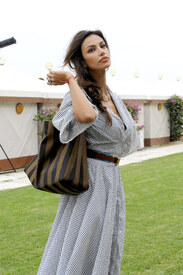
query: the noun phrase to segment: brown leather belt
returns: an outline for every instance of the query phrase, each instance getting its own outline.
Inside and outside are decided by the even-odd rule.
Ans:
[[[112,162],[116,164],[117,165],[119,164],[120,160],[120,158],[114,157],[101,152],[99,152],[89,149],[87,149],[87,157],[89,158],[98,159],[103,161]]]

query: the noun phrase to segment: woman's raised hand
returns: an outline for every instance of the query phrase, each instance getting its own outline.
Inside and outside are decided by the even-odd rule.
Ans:
[[[50,85],[64,85],[72,75],[69,71],[56,71],[50,70],[48,74],[47,75],[47,80],[48,80],[47,84]]]

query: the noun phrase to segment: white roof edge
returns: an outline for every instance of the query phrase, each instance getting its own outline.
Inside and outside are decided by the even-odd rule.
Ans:
[[[61,99],[65,96],[66,92],[51,92],[33,91],[17,91],[13,90],[9,91],[3,90],[4,91],[0,91],[0,98],[3,97],[15,97],[20,98],[18,97],[29,98],[46,98]],[[153,95],[153,96],[142,95],[128,94],[119,95],[119,97],[123,100],[162,100],[166,100],[170,97],[168,96],[157,96]]]

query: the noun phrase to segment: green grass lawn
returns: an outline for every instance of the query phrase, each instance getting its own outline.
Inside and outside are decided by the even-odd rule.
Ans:
[[[122,263],[121,274],[183,274],[183,153],[173,155],[126,166],[121,169],[123,179],[126,198],[127,215],[126,228],[126,234],[124,251],[124,255]]]
[[[121,274],[183,274],[183,153],[146,161],[140,163],[123,166],[121,170],[125,192],[126,202],[126,224],[125,243],[123,259],[121,267]],[[31,186],[12,190],[0,192],[0,274],[8,274],[19,275],[36,274],[45,246],[56,212],[59,199],[59,195],[51,194],[35,190]]]

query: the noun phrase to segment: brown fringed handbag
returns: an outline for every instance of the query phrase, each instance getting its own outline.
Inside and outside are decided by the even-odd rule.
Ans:
[[[40,144],[39,148],[39,152],[36,156],[28,165],[24,170],[31,182],[34,188],[49,192],[63,194],[72,195],[76,195],[85,191],[88,189],[88,179],[87,158],[86,141],[85,136],[85,132],[82,133],[70,142],[66,144],[61,144],[59,137],[59,131],[52,125],[52,121],[44,121],[43,134],[43,138]]]

